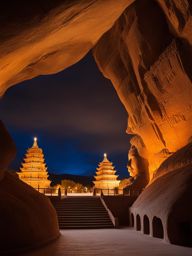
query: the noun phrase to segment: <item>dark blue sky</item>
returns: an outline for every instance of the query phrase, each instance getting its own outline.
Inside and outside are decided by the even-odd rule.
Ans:
[[[7,127],[15,142],[17,147],[17,156],[15,160],[12,164],[11,168],[18,170],[26,150],[32,144],[34,136],[38,136],[39,146],[43,148],[49,173],[65,173],[83,175],[94,175],[98,162],[102,160],[104,151],[108,153],[110,159],[114,164],[121,178],[127,176],[127,153],[129,146],[129,137],[125,133],[127,122],[127,115],[122,104],[121,104],[113,87],[110,81],[104,78],[98,69],[90,52],[84,59],[75,65],[55,75],[43,76],[22,83],[9,89],[0,102],[0,114],[1,118]]]

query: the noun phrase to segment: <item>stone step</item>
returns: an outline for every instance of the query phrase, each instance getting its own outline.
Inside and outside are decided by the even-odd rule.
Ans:
[[[76,218],[78,217],[61,217],[60,216],[59,221],[80,221],[78,220],[84,221],[99,221],[103,222],[104,221],[108,221],[108,218],[107,217],[101,218],[96,217],[92,218],[90,218],[87,220],[87,217],[81,217],[83,216]]]
[[[61,211],[66,210],[70,210],[74,211],[72,210],[86,211],[100,211],[104,209],[102,208],[79,208],[73,207],[69,208],[71,207],[66,207],[60,208],[54,207],[58,210],[62,210]]]
[[[74,206],[69,206],[65,205],[67,206],[55,206],[55,208],[60,209],[68,209],[69,207],[69,209],[73,208],[80,209],[101,209],[104,207],[100,206],[80,206],[72,205]]]
[[[80,209],[76,208],[66,208],[60,209],[56,208],[56,210],[64,212],[62,211],[72,211],[77,210],[81,212],[91,212],[89,211],[93,212],[96,211],[94,212],[99,212],[106,211],[102,208],[96,209],[89,208],[85,209],[78,208]]]
[[[83,197],[85,198],[66,198],[59,201],[57,199],[54,203],[53,199],[52,202],[56,210],[58,216],[58,220],[60,229],[84,229],[89,228],[87,229],[94,228],[92,229],[101,228],[113,228],[113,225],[110,219],[106,210],[101,202],[100,198],[89,198]]]
[[[108,216],[108,214],[104,212],[74,212],[76,213],[72,212],[57,212],[58,216],[88,216],[86,217],[91,216]]]
[[[115,227],[107,225],[105,226],[101,225],[100,227],[100,225],[84,226],[86,225],[78,226],[77,225],[73,226],[71,225],[70,227],[64,226],[60,226],[60,229],[111,229]]]
[[[74,211],[74,210],[83,211],[93,211],[91,212],[97,211],[101,211],[104,209],[102,208],[74,208],[76,207],[72,208],[74,207],[68,208],[69,207],[64,208],[66,207],[62,208],[57,208],[56,206],[56,210],[60,211],[58,210],[62,211],[67,210],[65,211],[69,210]]]

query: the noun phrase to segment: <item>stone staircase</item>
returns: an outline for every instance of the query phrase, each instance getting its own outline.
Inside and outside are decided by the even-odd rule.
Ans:
[[[58,220],[60,229],[103,229],[114,228],[114,227],[105,208],[104,207],[99,197],[87,197],[89,196],[79,197],[70,196],[60,200],[55,198],[55,199],[52,198],[51,200],[56,210],[58,216]]]

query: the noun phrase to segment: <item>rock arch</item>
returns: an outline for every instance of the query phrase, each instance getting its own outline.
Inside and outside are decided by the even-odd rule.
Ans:
[[[164,236],[164,232],[163,225],[161,219],[155,216],[152,221],[152,226],[153,236],[158,238],[162,238],[163,240]]]
[[[149,219],[147,215],[144,215],[143,220],[143,230],[144,234],[150,234],[150,224]]]
[[[141,219],[139,215],[137,213],[136,218],[136,230],[139,231],[141,230]]]
[[[135,223],[134,219],[134,215],[135,214],[131,213],[131,221],[130,222],[132,227],[136,226],[135,225],[135,224],[134,221]]]

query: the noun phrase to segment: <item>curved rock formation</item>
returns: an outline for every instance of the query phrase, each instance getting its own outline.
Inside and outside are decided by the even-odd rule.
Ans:
[[[5,127],[1,121],[0,119],[0,181],[3,179],[5,171],[6,171],[9,166],[10,162],[15,158],[16,153],[16,149],[15,145],[7,131]]]
[[[100,39],[94,49],[94,54],[97,64],[104,75],[111,80],[118,94],[128,113],[128,124],[127,133],[135,135],[144,143],[135,143],[135,138],[130,142],[138,151],[141,156],[148,160],[151,183],[138,198],[131,208],[132,218],[137,223],[134,227],[138,230],[142,229],[144,233],[153,235],[160,238],[164,238],[173,243],[192,246],[192,239],[191,196],[192,192],[191,187],[192,181],[191,148],[190,144],[192,136],[192,107],[191,103],[192,93],[192,72],[191,68],[192,52],[192,2],[188,0],[168,0],[164,1],[138,0],[128,7],[111,29]]]
[[[6,131],[2,123],[0,123],[0,149],[1,147],[0,161],[1,173],[4,171],[2,178],[0,181],[0,226],[1,230],[0,235],[0,255],[5,251],[13,251],[26,249],[30,249],[41,246],[55,239],[59,236],[59,231],[56,213],[48,198],[38,192],[20,180],[17,176],[12,173],[5,171],[9,164],[15,154],[15,148],[13,143]]]
[[[26,1],[22,0],[16,2],[8,0],[0,3],[0,11],[1,15],[0,22],[0,32],[1,36],[0,41],[0,96],[4,93],[6,89],[12,85],[39,75],[55,73],[64,69],[80,60],[94,45],[102,35],[110,28],[126,7],[135,0],[81,0],[56,0],[52,1],[44,0],[30,0]]]
[[[147,216],[149,220],[149,230],[148,234],[161,238],[163,238],[167,241],[172,243],[187,246],[192,246],[192,207],[191,203],[192,187],[192,144],[189,145],[179,150],[179,151],[168,158],[157,171],[155,179],[152,182],[138,198],[131,208],[131,215],[133,220],[135,220],[135,228],[137,228],[138,216],[141,221],[141,229],[145,234],[146,224],[144,220],[144,216]],[[154,217],[159,220],[156,225],[154,221]]]
[[[182,1],[154,1],[145,0],[141,1],[137,1],[129,7],[126,10],[109,32],[102,37],[94,49],[94,56],[101,70],[105,76],[111,80],[117,92],[129,115],[128,126],[127,132],[131,134],[136,134],[141,137],[148,152],[149,167],[151,175],[158,167],[162,161],[168,157],[171,152],[174,152],[188,143],[191,138],[191,127],[192,123],[191,108],[191,102],[192,90],[191,77],[192,73],[190,69],[191,63],[191,30],[188,29],[191,23],[191,4],[188,0]],[[180,87],[182,83],[182,91]]]
[[[35,76],[57,72],[79,61],[94,45],[102,35],[105,32],[112,26],[115,21],[129,4],[135,0],[73,0],[56,0],[52,1],[46,0],[41,0],[15,1],[7,0],[0,3],[0,46],[0,96],[12,85]],[[57,219],[55,211],[47,198],[19,180],[18,178],[5,171],[13,157],[14,150],[12,142],[9,137],[4,128],[0,122],[0,202],[0,225],[1,229],[0,236],[0,251],[26,249],[42,245],[58,237],[59,233]]]
[[[191,217],[191,208],[189,209],[190,217],[187,212],[187,205],[191,205],[190,197],[191,191],[191,165],[187,166],[181,161],[180,169],[175,162],[177,158],[178,150],[186,146],[189,153],[188,143],[192,141],[192,106],[191,102],[192,94],[192,2],[188,0],[102,0],[84,0],[64,1],[60,0],[52,1],[43,0],[35,1],[26,1],[22,0],[16,3],[10,0],[0,3],[0,9],[2,13],[0,20],[1,43],[0,54],[0,95],[2,95],[9,86],[41,74],[48,74],[60,71],[78,61],[96,44],[93,51],[97,64],[104,75],[111,80],[118,94],[128,113],[128,125],[127,132],[137,136],[130,142],[136,149],[140,157],[137,166],[142,166],[141,159],[145,159],[149,165],[150,178],[154,178],[132,207],[138,230],[142,225],[140,214],[145,219],[145,232],[149,233],[149,223],[153,226],[154,236],[163,237],[174,243],[191,245],[192,230]],[[2,170],[7,165],[4,161]]]

